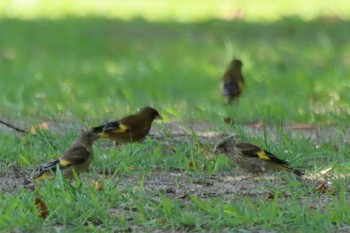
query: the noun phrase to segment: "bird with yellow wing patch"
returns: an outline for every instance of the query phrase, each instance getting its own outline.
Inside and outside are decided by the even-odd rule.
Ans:
[[[230,136],[221,140],[217,142],[214,148],[214,154],[224,153],[233,163],[249,172],[254,173],[259,173],[271,171],[285,171],[293,173],[299,176],[304,175],[304,172],[298,169],[292,168],[287,161],[282,160],[271,153],[255,145],[249,143],[237,141],[234,136]]]

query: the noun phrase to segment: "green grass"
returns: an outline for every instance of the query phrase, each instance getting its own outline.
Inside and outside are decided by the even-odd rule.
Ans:
[[[148,105],[158,109],[166,121],[156,124],[160,132],[168,133],[167,122],[177,120],[184,122],[209,122],[217,132],[238,134],[242,139],[259,145],[298,166],[314,173],[333,165],[335,174],[348,174],[350,165],[347,127],[350,113],[350,86],[348,82],[350,61],[349,3],[345,1],[317,1],[286,3],[271,0],[264,5],[251,1],[243,1],[199,4],[196,0],[184,6],[182,1],[169,1],[131,2],[121,7],[119,2],[101,5],[96,1],[83,2],[53,1],[51,5],[41,0],[18,5],[13,1],[0,2],[0,117],[24,128],[45,121],[63,124],[59,132],[53,129],[19,139],[10,131],[0,131],[0,177],[12,170],[10,165],[17,164],[24,169],[31,169],[60,155],[74,139],[78,128],[92,126],[133,113],[139,108]],[[266,178],[263,183],[274,196],[272,200],[263,196],[233,195],[203,198],[195,189],[183,196],[145,188],[144,178],[156,171],[170,173],[175,168],[190,177],[188,183],[202,177],[226,175],[236,171],[223,154],[208,161],[198,147],[198,137],[192,136],[190,143],[174,142],[175,151],[163,152],[164,145],[151,138],[144,142],[127,145],[119,150],[104,146],[103,142],[96,142],[92,172],[76,182],[76,188],[58,176],[55,181],[46,181],[33,192],[22,188],[16,193],[0,192],[0,229],[4,231],[25,232],[45,232],[55,229],[64,231],[101,232],[137,230],[152,232],[157,229],[165,231],[226,231],[325,232],[345,230],[349,228],[348,189],[348,178],[332,180],[335,193],[321,196],[315,191],[315,185],[308,185],[288,174],[280,174],[285,184],[277,188]],[[220,77],[233,56],[241,58],[244,63],[243,71],[246,78],[246,88],[238,106],[229,107],[225,105],[219,89]],[[337,133],[320,135],[316,139],[280,128],[281,122],[285,124],[306,123],[321,127],[332,125]],[[229,126],[223,122],[223,116],[229,116],[238,122],[263,121],[276,128],[272,133],[268,127],[254,131],[242,126]],[[40,197],[47,204],[50,214],[45,220],[38,217],[38,210],[33,204],[36,197]],[[101,169],[115,173],[115,178],[98,179]],[[123,187],[123,179],[136,175],[135,182]],[[103,184],[103,191],[97,191],[93,183],[94,178]],[[245,13],[236,20],[231,20],[238,8]]]
[[[318,123],[342,123],[349,115],[349,86],[345,77],[349,76],[348,61],[349,46],[346,40],[349,25],[345,20],[331,23],[320,20],[305,22],[296,18],[290,18],[269,24],[251,23],[243,21],[230,21],[210,20],[205,22],[186,24],[172,22],[162,23],[149,23],[142,20],[127,22],[97,18],[69,18],[57,21],[39,20],[27,21],[7,19],[0,21],[3,35],[0,39],[3,58],[0,66],[2,78],[0,84],[1,111],[10,117],[36,119],[57,116],[66,119],[79,119],[96,123],[123,115],[127,112],[134,112],[139,106],[152,105],[159,109],[167,118],[200,119],[214,120],[219,116],[229,114],[236,119],[249,121],[266,119]],[[231,57],[241,57],[244,62],[244,72],[247,82],[247,86],[239,106],[233,109],[224,105],[219,90],[219,80]]]

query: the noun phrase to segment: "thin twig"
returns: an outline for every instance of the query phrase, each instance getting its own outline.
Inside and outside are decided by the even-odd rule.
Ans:
[[[16,131],[21,133],[30,134],[28,131],[21,129],[12,125],[8,123],[3,121],[4,120],[0,120],[0,123]]]

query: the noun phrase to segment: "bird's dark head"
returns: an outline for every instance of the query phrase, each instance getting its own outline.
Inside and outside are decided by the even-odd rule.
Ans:
[[[146,107],[142,108],[139,112],[141,114],[147,116],[149,116],[152,120],[157,119],[162,119],[162,118],[158,111],[155,109],[151,107]]]
[[[241,60],[237,59],[233,59],[230,65],[233,67],[240,68],[244,65],[243,64]]]
[[[77,141],[83,145],[87,146],[92,145],[98,138],[99,140],[99,136],[93,132],[89,131],[86,131],[82,129],[80,129],[78,136]]]
[[[226,153],[228,152],[234,147],[236,143],[235,136],[231,135],[233,136],[229,136],[223,139],[222,139],[215,144],[213,151],[214,154]]]

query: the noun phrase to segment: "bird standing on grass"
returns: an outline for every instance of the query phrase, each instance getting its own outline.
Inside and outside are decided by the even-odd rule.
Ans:
[[[244,85],[244,78],[242,74],[242,67],[243,65],[241,61],[237,59],[234,59],[230,64],[222,78],[223,82],[222,87],[223,95],[228,97],[228,104],[230,104],[233,102],[238,102],[238,100],[242,92]]]
[[[92,146],[94,142],[99,138],[95,133],[88,131],[80,131],[78,136],[76,140],[64,153],[61,157],[38,168],[33,171],[32,178],[34,180],[41,180],[47,178],[53,178],[55,171],[59,168],[63,176],[69,179],[73,179],[73,169],[78,173],[87,171],[91,163],[93,156],[93,151]]]
[[[156,109],[149,107],[145,107],[136,113],[137,114],[127,116],[119,120],[107,123],[107,124],[95,127],[94,126],[91,130],[103,138],[111,139],[116,141],[116,145],[124,143],[135,142],[144,139],[149,132],[151,128],[152,122],[156,119],[162,119],[162,118]]]
[[[236,141],[234,136],[230,136],[221,140],[217,142],[214,148],[214,154],[223,153],[233,162],[238,166],[252,173],[259,173],[271,171],[284,171],[291,172],[299,176],[305,175],[303,171],[290,167],[288,162],[278,158],[274,155],[268,151],[264,150],[257,146],[249,143]]]

